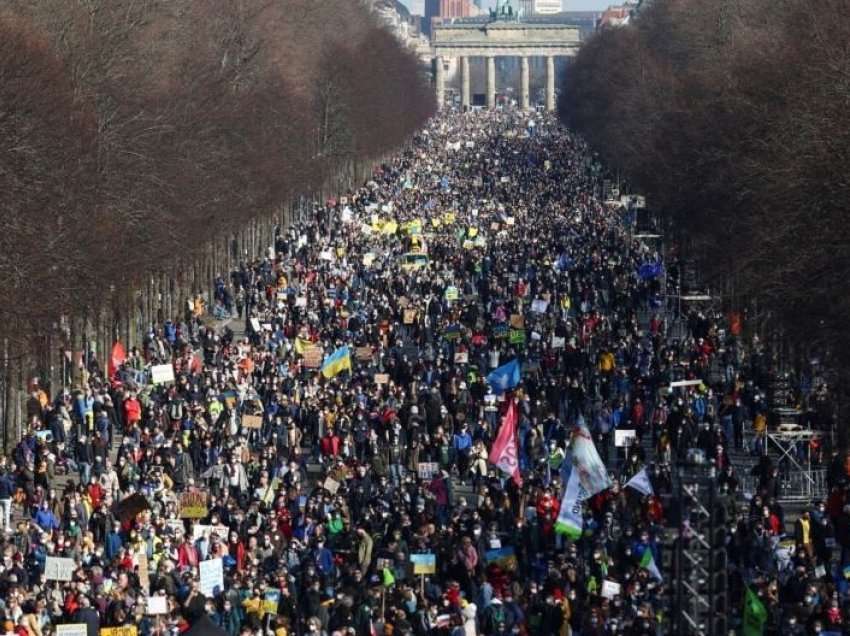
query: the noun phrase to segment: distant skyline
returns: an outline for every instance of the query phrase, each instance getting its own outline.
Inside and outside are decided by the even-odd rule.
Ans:
[[[563,10],[570,11],[602,11],[611,5],[618,4],[620,0],[562,0]],[[421,15],[423,11],[424,0],[399,0],[413,12]],[[496,0],[483,0],[482,7],[487,8],[495,6]]]

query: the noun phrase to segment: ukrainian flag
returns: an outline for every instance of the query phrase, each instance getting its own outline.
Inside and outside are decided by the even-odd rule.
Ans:
[[[322,375],[326,378],[331,378],[345,370],[352,371],[350,351],[349,346],[344,346],[339,348],[326,358],[324,363],[321,368]]]
[[[298,336],[295,341],[294,349],[298,355],[303,355],[305,350],[311,347],[313,343],[309,339]]]

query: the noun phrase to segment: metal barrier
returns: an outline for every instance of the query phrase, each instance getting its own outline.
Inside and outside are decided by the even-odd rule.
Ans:
[[[779,478],[779,502],[808,502],[820,499],[825,499],[828,493],[827,486],[827,470],[820,468],[806,470],[780,471]],[[747,474],[738,476],[739,482],[739,491],[751,495],[758,491],[758,478]]]

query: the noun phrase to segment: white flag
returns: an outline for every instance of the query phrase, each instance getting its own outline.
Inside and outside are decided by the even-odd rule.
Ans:
[[[653,495],[654,493],[650,480],[645,467],[637,473],[626,483],[626,487],[630,487],[645,495]]]

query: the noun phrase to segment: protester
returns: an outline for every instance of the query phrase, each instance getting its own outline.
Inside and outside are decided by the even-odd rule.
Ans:
[[[204,618],[231,636],[246,634],[671,634],[672,560],[663,547],[676,540],[670,463],[698,449],[718,470],[729,516],[730,588],[742,602],[748,584],[748,617],[778,628],[792,622],[830,630],[844,624],[850,539],[846,474],[824,506],[797,522],[797,549],[783,568],[777,545],[784,529],[767,465],[749,511],[735,502],[738,483],[726,449],[743,445],[744,408],[761,416],[741,366],[731,361],[718,382],[670,391],[671,379],[704,377],[722,347],[726,356],[742,343],[720,333],[715,317],[695,317],[685,339],[669,338],[658,303],[662,256],[631,236],[627,213],[602,201],[600,170],[586,145],[546,116],[535,115],[532,136],[528,116],[508,111],[436,117],[402,151],[375,170],[370,182],[281,229],[272,250],[215,281],[215,325],[195,310],[151,329],[138,351],[131,350],[107,379],[95,368],[83,384],[31,403],[33,426],[0,470],[0,509],[20,500],[25,516],[13,529],[6,513],[0,612],[12,623],[32,616],[46,635],[62,623],[83,623],[89,636],[105,627],[134,626],[146,636],[182,631]],[[60,493],[35,475],[42,461],[60,466],[71,479]],[[74,559],[70,580],[61,580],[45,563],[52,557]],[[627,458],[614,441],[616,431],[634,430],[637,441]],[[173,368],[175,379],[153,381],[152,366]],[[65,443],[39,435],[58,421]],[[10,602],[20,592],[27,608]],[[110,456],[111,439],[122,440]]]

